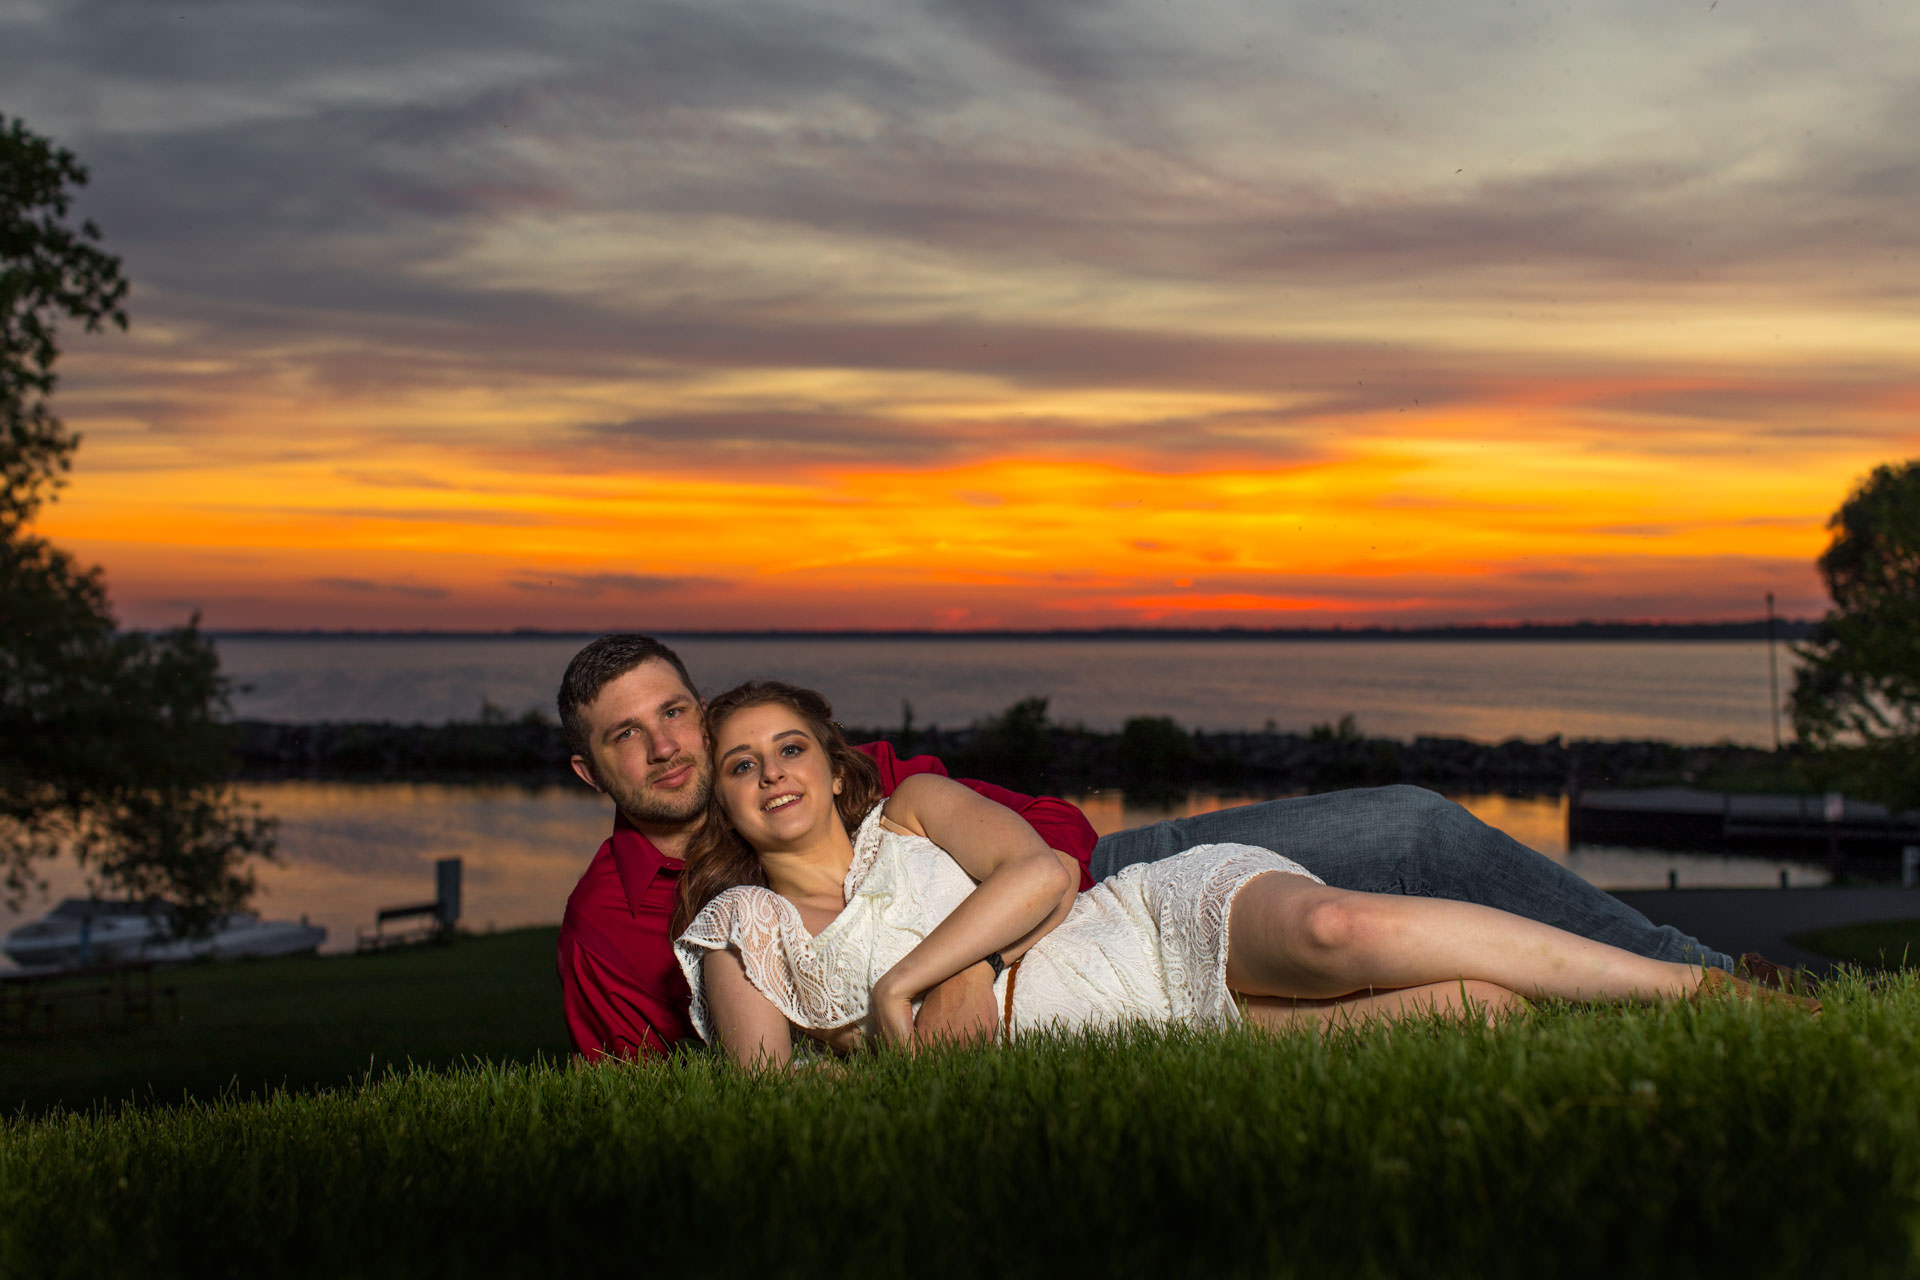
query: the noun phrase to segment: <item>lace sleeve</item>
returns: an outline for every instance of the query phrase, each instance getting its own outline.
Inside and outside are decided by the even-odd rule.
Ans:
[[[748,980],[796,1026],[817,1032],[842,1027],[864,1016],[867,1008],[852,999],[847,983],[834,981],[792,903],[761,886],[734,886],[713,899],[675,941],[675,953],[692,993],[691,1019],[702,1040],[713,1042],[711,1017],[704,986],[703,959],[708,952],[733,949],[740,957]]]

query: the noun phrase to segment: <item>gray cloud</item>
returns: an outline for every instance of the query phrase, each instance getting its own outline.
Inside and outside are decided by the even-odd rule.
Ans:
[[[1776,379],[1772,378],[1708,379],[1694,387],[1630,387],[1596,396],[1589,402],[1598,407],[1616,408],[1647,415],[1694,420],[1731,420],[1745,422],[1757,419],[1803,421],[1811,414],[1842,410],[1851,415],[1885,405],[1913,385],[1914,379],[1894,376],[1892,369],[1863,375],[1841,368],[1826,378]]]
[[[441,490],[452,490],[455,486],[440,478],[422,472],[391,468],[386,469],[336,468],[335,474],[341,478],[372,487],[423,488]]]
[[[938,419],[885,413],[766,410],[687,414],[590,424],[575,429],[556,464],[591,470],[607,466],[642,464],[653,470],[703,470],[722,465],[743,474],[771,474],[800,465],[879,461],[910,467],[999,457],[1016,450],[1027,455],[1079,458],[1094,454],[1152,459],[1155,466],[1171,471],[1217,464],[1223,456],[1258,457],[1267,461],[1304,461],[1328,455],[1332,443],[1303,428],[1306,412],[1291,405],[1284,409],[1166,417],[1126,423],[1021,415],[1003,420]],[[962,494],[963,499],[983,506],[999,502],[994,494]],[[1208,385],[1217,390],[1233,384],[1217,379]]]
[[[427,584],[400,582],[386,582],[360,577],[315,577],[307,580],[314,585],[362,595],[386,595],[422,599],[442,599],[451,594],[447,589]]]
[[[1101,0],[1063,0],[1059,3],[1036,5],[1016,0],[934,0],[930,9],[951,19],[1002,56],[1057,83],[1074,87],[1112,79],[1113,66],[1097,50],[1096,24],[1088,20],[1115,9]]]
[[[724,579],[694,576],[651,575],[627,573],[567,573],[526,570],[508,579],[507,585],[515,590],[535,594],[547,594],[578,598],[595,599],[608,595],[660,596],[690,589],[726,588],[735,585]]]
[[[1600,535],[1627,538],[1661,539],[1673,537],[1682,530],[1682,526],[1674,523],[1645,523],[1643,524],[1620,524],[1593,527],[1589,532]]]
[[[1406,72],[1472,100],[1475,78],[1532,66],[1551,30],[1509,29],[1491,6],[1388,28],[1335,25],[1312,9],[1218,22],[1220,38],[1243,33],[1269,62],[1212,44],[1205,12],[1176,30],[1146,6],[943,0],[935,9],[1013,63],[1101,101],[1102,110],[1055,141],[1033,146],[1008,127],[955,131],[943,121],[1004,91],[991,79],[970,83],[928,54],[944,46],[905,17],[768,7],[592,6],[544,17],[505,3],[400,17],[385,6],[204,6],[184,12],[127,3],[55,6],[0,68],[24,76],[29,103],[74,80],[139,92],[159,105],[147,115],[88,119],[78,130],[100,185],[94,202],[150,279],[173,279],[179,248],[197,249],[179,283],[280,300],[382,313],[397,303],[387,269],[488,220],[527,208],[627,207],[690,216],[740,216],[845,234],[933,244],[953,252],[1071,260],[1131,274],[1285,282],[1408,274],[1447,277],[1490,264],[1521,267],[1549,290],[1559,270],[1651,283],[1866,260],[1914,244],[1906,206],[1920,161],[1910,137],[1912,83],[1858,84],[1847,116],[1807,121],[1805,141],[1744,137],[1739,102],[1760,92],[1734,60],[1702,95],[1690,142],[1652,144],[1639,160],[1578,148],[1551,170],[1510,172],[1457,137],[1469,173],[1444,191],[1419,182],[1359,199],[1309,153],[1285,181],[1248,180],[1199,149],[1116,154],[1096,144],[1119,114],[1164,116],[1162,131],[1190,130],[1153,105],[1201,86],[1250,106],[1232,150],[1260,141],[1278,162],[1322,129],[1351,130],[1351,96],[1322,71],[1305,98],[1266,86],[1376,49],[1382,78]],[[574,148],[617,138],[634,164],[631,180],[569,163]],[[1776,47],[1767,54],[1770,88],[1808,79],[1810,63]],[[148,122],[198,100],[233,101],[232,111],[163,128]],[[857,108],[870,128],[833,124],[833,104]],[[1756,144],[1782,161],[1748,177]],[[775,129],[740,123],[755,110],[792,123]],[[1534,103],[1542,129],[1566,106]],[[1884,287],[1836,276],[1834,289]]]
[[[866,5],[423,3],[52,1],[0,17],[0,73],[15,111],[79,149],[96,178],[84,200],[133,276],[135,321],[177,325],[232,366],[222,386],[276,380],[374,396],[387,391],[670,377],[672,367],[927,370],[990,376],[1021,386],[1210,389],[1273,396],[1271,409],[1149,424],[951,422],[919,432],[883,411],[839,405],[673,418],[640,405],[616,422],[551,424],[584,468],[631,444],[732,461],[780,444],[822,461],[862,450],[907,461],[980,456],[1015,440],[1065,450],[1097,443],[1168,459],[1228,450],[1312,457],[1317,420],[1467,401],[1532,372],[1608,374],[1606,366],[1380,344],[1214,339],[1167,324],[1120,329],[1105,300],[1089,302],[1086,327],[977,319],[962,299],[934,319],[871,318],[868,283],[827,294],[690,260],[670,279],[641,279],[615,303],[420,271],[522,214],[634,214],[908,251],[1008,271],[1074,265],[1122,298],[1130,281],[1263,290],[1279,303],[1304,286],[1455,297],[1466,315],[1518,301],[1579,307],[1622,291],[1689,302],[1722,288],[1901,307],[1920,295],[1912,196],[1920,194],[1919,87],[1900,61],[1912,20],[1882,6],[1834,4],[1814,19],[1783,0],[1721,6],[1713,19],[1626,0],[1565,12],[1474,2],[1368,15],[1310,4],[1166,6],[1120,0],[936,0],[927,10]],[[1745,388],[1618,392],[1590,403],[1645,414],[1761,420],[1766,435],[1820,440],[1822,405],[1869,405],[1897,376],[1836,370],[1832,377]],[[100,406],[158,430],[191,433],[204,375],[156,372]]]
[[[42,17],[15,20],[6,27],[23,82],[47,93],[68,66],[88,71],[95,123],[117,127],[114,89],[197,87],[127,123],[152,130],[178,121],[286,116],[300,110],[354,105],[396,109],[417,126],[397,136],[435,138],[421,123],[467,118],[490,124],[525,116],[471,110],[476,98],[533,106],[540,91],[556,86],[629,85],[629,98],[676,103],[772,101],[888,74],[889,63],[861,55],[862,25],[817,8],[807,13],[779,4],[588,3],[537,9],[505,0],[421,3],[399,10],[377,0],[347,1],[318,9],[289,0],[151,5],[134,0],[45,4]]]
[[[1633,538],[1665,539],[1710,530],[1739,528],[1803,529],[1820,518],[1816,512],[1791,515],[1706,520],[1627,523],[1593,526],[1586,531],[1597,535]]]
[[[265,603],[267,598],[256,594],[238,593],[225,593],[193,597],[172,596],[166,597],[135,597],[130,603],[146,610],[198,612],[214,607],[247,606]]]
[[[1316,448],[1278,436],[1255,445],[1247,439],[1251,423],[1264,420],[1260,415],[1236,414],[1118,424],[1025,416],[1003,421],[941,420],[878,413],[768,410],[688,414],[582,426],[573,442],[602,457],[608,445],[616,455],[664,469],[686,466],[703,468],[719,463],[755,470],[776,470],[800,463],[862,462],[882,458],[897,464],[916,465],[998,456],[1015,447],[1035,453],[1082,456],[1091,450],[1162,455],[1227,447],[1256,448],[1268,456],[1314,456]]]
[[[355,508],[302,509],[303,514],[316,514],[348,519],[387,520],[504,526],[538,526],[552,523],[550,518],[532,513],[483,508],[404,508],[359,507]]]

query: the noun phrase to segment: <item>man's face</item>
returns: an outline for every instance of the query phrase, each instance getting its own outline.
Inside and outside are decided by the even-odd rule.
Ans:
[[[711,788],[711,767],[707,752],[701,705],[670,663],[651,658],[605,686],[593,702],[584,709],[591,759],[576,755],[571,762],[578,777],[611,797],[628,820],[643,830],[688,825],[704,811]]]

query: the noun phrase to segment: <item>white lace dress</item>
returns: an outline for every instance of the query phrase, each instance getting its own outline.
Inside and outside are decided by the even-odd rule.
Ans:
[[[1078,896],[1067,919],[1026,953],[1015,984],[1010,1035],[1048,1025],[1072,1028],[1127,1022],[1232,1023],[1240,1016],[1225,982],[1230,905],[1237,891],[1256,875],[1279,871],[1318,880],[1297,863],[1265,849],[1239,844],[1202,845],[1161,861],[1130,866]],[[674,944],[692,992],[692,1022],[704,1040],[714,1038],[702,977],[702,959],[710,950],[737,950],[749,980],[796,1026],[824,1032],[864,1019],[872,986],[974,890],[974,882],[944,850],[927,839],[885,829],[877,805],[855,835],[853,860],[843,885],[847,907],[817,935],[809,935],[797,907],[765,887],[737,885],[711,900]],[[994,987],[1003,1008],[1007,974]]]

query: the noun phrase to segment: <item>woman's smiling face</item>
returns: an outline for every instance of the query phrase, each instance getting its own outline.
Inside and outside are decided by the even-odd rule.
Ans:
[[[802,845],[840,819],[834,801],[839,786],[828,755],[803,718],[783,704],[763,704],[742,708],[720,724],[709,726],[715,752],[715,786],[730,823],[754,849],[764,852]]]

